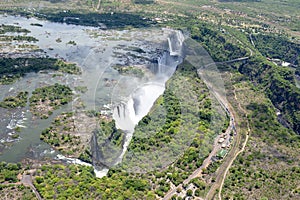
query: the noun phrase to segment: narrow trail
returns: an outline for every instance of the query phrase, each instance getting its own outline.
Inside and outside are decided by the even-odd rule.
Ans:
[[[240,151],[238,151],[234,158],[231,161],[227,167],[223,176],[220,187],[218,195],[219,199],[220,200],[222,199],[221,194],[225,179],[229,170],[237,156],[242,153],[245,149],[246,146],[248,142],[249,136],[251,131],[250,127],[249,122],[250,121],[246,120],[247,122],[247,132],[245,140],[242,147]],[[247,120],[248,118],[248,114],[244,108],[242,108],[240,102],[239,103],[236,93],[236,89],[234,85],[233,88],[234,86],[233,94],[234,92],[234,97],[236,101],[237,103],[238,101],[238,106],[240,110],[245,114]],[[232,78],[232,74],[230,74],[231,76],[231,80]]]
[[[218,175],[216,176],[216,180],[215,182],[210,189],[206,197],[206,199],[213,199],[215,195],[215,191],[219,188],[218,195],[218,199],[220,200],[222,199],[221,194],[225,179],[228,172],[234,161],[237,157],[238,155],[244,151],[248,141],[250,132],[250,126],[248,120],[246,120],[247,122],[247,132],[246,137],[243,143],[243,145],[242,142],[242,135],[240,130],[238,126],[237,129],[237,136],[231,150],[218,170]],[[234,87],[233,91],[235,100],[238,104],[238,108],[244,113],[245,113],[247,119],[247,112],[241,106],[238,100],[235,87],[233,86]],[[233,113],[235,113],[233,109],[231,108]],[[242,145],[242,149],[240,147],[241,143]],[[231,75],[230,73],[231,77],[232,79],[232,73]]]
[[[231,149],[225,159],[228,159],[220,166],[219,170],[222,167],[223,169],[223,174],[221,170],[216,179],[216,183],[210,189],[205,199],[212,199],[216,190],[219,188],[219,196],[220,198],[222,188],[227,174],[233,162],[240,153],[243,152],[246,145],[248,141],[249,136],[248,135],[250,131],[249,124],[248,125],[248,133],[246,137],[245,141],[241,150],[239,150],[240,145],[241,141],[241,134],[237,134]],[[214,142],[213,149],[200,167],[193,172],[189,177],[176,187],[170,190],[163,199],[164,200],[172,199],[171,198],[176,192],[178,188],[182,188],[182,185],[187,183],[194,178],[199,177],[201,174],[203,169],[207,168],[211,162],[211,158],[216,155],[218,151],[221,147],[217,142],[222,135],[218,135]],[[203,80],[214,96],[225,111],[230,117],[230,121],[229,125],[226,130],[225,134],[229,135],[233,129],[235,125],[235,117],[236,115],[234,110],[225,97],[222,96],[215,91],[211,84],[209,84],[207,80]],[[215,63],[215,62],[205,65],[204,68],[208,67],[215,64],[226,64],[246,60],[248,60],[253,54],[252,50],[249,48],[250,52],[250,56],[246,56],[226,61],[220,62]],[[239,107],[245,114],[246,112],[239,104]],[[236,101],[237,99],[236,95],[234,90],[235,97]],[[200,72],[198,72],[200,76]]]
[[[171,198],[176,192],[178,188],[182,188],[183,184],[188,184],[192,179],[200,176],[202,172],[202,170],[208,167],[211,162],[212,157],[216,155],[219,149],[220,150],[222,145],[218,143],[219,139],[223,136],[225,135],[229,136],[229,135],[233,129],[234,125],[234,120],[235,118],[233,114],[232,109],[230,105],[226,99],[227,98],[220,95],[220,94],[216,92],[212,85],[207,80],[203,80],[206,85],[210,90],[211,92],[225,111],[230,117],[230,122],[224,134],[221,134],[216,137],[214,141],[213,149],[210,153],[208,157],[204,160],[201,166],[197,169],[186,179],[180,184],[176,187],[172,189],[167,193],[163,199],[163,200],[167,200]],[[230,62],[239,61],[242,59],[248,59],[248,57],[246,58],[240,58],[228,61],[226,61],[226,63]],[[201,76],[201,72],[199,70],[198,72],[199,76]],[[210,65],[211,64],[204,66],[206,67]]]
[[[33,192],[36,196],[37,199],[39,200],[43,200],[36,188],[33,184],[32,181],[32,176],[27,174],[26,175],[25,171],[23,175],[19,174],[20,175],[17,175],[21,177],[19,182],[11,183],[2,183],[2,185],[6,185],[9,186],[14,185],[16,186],[23,185],[27,187],[30,187]],[[9,194],[6,194],[6,197],[5,199],[10,199],[7,196]]]
[[[99,10],[101,4],[101,0],[98,0],[98,4],[97,5],[96,10]]]
[[[21,177],[19,182],[13,183],[3,183],[1,184],[9,186],[14,185],[16,186],[23,185],[27,187],[30,187],[33,192],[36,196],[37,199],[39,200],[43,200],[39,193],[35,187],[32,182],[32,176],[27,174],[26,175],[25,171],[23,175],[19,174],[18,176],[20,175]],[[9,199],[7,196],[5,199]]]
[[[220,140],[221,135],[217,135],[219,136],[215,138],[214,143],[214,147],[212,151],[211,151],[209,155],[203,162],[201,166],[197,169],[185,180],[184,180],[182,184],[179,184],[176,188],[176,186],[167,193],[163,199],[166,200],[170,199],[176,192],[179,187],[180,189],[183,185],[184,184],[188,184],[192,179],[200,176],[202,172],[202,170],[208,167],[211,162],[211,158],[214,156],[215,156],[219,149],[221,149],[221,145],[219,143],[218,145],[219,138]]]
[[[21,180],[21,183],[26,186],[29,186],[35,194],[38,200],[42,200],[42,198],[39,193],[35,187],[32,182],[32,177],[31,175],[27,175],[24,173]]]

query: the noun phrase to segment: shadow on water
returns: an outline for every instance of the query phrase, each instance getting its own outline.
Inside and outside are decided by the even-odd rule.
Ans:
[[[53,11],[49,12],[45,11],[45,12],[41,11],[37,13],[30,13],[25,11],[0,9],[0,13],[7,13],[11,15],[20,15],[24,17],[30,17],[34,16],[40,19],[48,20],[52,22],[70,24],[75,25],[88,26],[99,27],[103,29],[122,29],[130,27],[137,28],[144,28],[151,27],[157,23],[150,19],[145,17],[138,14],[128,13],[81,13],[74,11],[60,11],[62,12]]]
[[[92,27],[69,25],[67,23],[86,25],[95,25],[103,20],[107,26],[117,28],[129,26],[138,27],[145,27],[150,26],[147,20],[128,14],[102,14],[91,14],[88,21],[84,21],[87,16],[74,14],[77,19],[66,18],[62,21],[62,16],[67,17],[74,13],[66,13],[51,20],[65,23],[55,23],[47,21],[42,21],[35,18],[14,17],[10,16],[0,18],[0,23],[7,24],[17,24],[31,31],[30,35],[39,40],[35,43],[48,57],[61,58],[67,61],[77,63],[82,69],[82,74],[79,76],[63,75],[60,81],[71,87],[80,86],[87,86],[87,92],[78,96],[84,104],[86,110],[102,111],[105,106],[110,108],[111,116],[114,111],[120,117],[115,124],[125,132],[125,140],[117,148],[109,143],[103,153],[99,149],[103,149],[103,141],[98,141],[97,136],[92,137],[91,147],[94,153],[93,157],[94,165],[100,165],[104,163],[113,164],[121,162],[128,145],[131,139],[134,127],[143,116],[147,114],[157,97],[162,94],[167,80],[171,77],[181,60],[179,48],[181,48],[183,37],[180,32],[168,29],[145,29],[116,31],[118,30],[102,30]],[[27,128],[23,128],[20,134],[21,139],[8,149],[0,156],[0,160],[12,161],[16,162],[28,157],[38,158],[51,150],[50,146],[39,140],[41,132],[50,125],[55,116],[66,109],[56,110],[50,119],[24,123]],[[141,78],[121,74],[112,67],[117,65],[126,66],[134,66],[144,72],[145,77]],[[32,90],[40,86],[44,82],[55,83],[46,79],[42,81],[38,75],[27,80],[24,76],[19,82],[32,83]],[[9,87],[0,87],[1,90],[5,90],[5,95],[10,95],[10,87],[14,87],[15,91],[28,90],[24,84],[16,84]],[[128,129],[121,125],[129,120],[131,125]],[[107,168],[98,172],[105,175]],[[106,155],[117,155],[112,159]],[[117,153],[109,154],[110,149]],[[43,26],[32,26],[32,24],[40,24]],[[103,162],[103,157],[107,158],[107,162]],[[73,40],[74,46],[68,43]],[[25,116],[30,120],[32,115]],[[136,21],[144,20],[144,24]],[[125,105],[122,107],[114,107],[117,105]],[[5,129],[6,125],[0,128]]]

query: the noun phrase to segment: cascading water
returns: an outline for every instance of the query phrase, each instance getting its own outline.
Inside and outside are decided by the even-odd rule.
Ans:
[[[0,17],[1,24],[14,24],[18,23],[21,27],[31,31],[30,35],[38,39],[37,46],[45,51],[47,56],[54,57],[60,57],[67,61],[78,63],[83,68],[83,73],[80,77],[67,76],[48,79],[48,75],[39,74],[29,75],[16,84],[13,85],[14,89],[22,90],[27,89],[34,90],[38,85],[44,81],[50,84],[59,81],[67,84],[80,82],[79,85],[83,85],[88,87],[88,91],[79,98],[87,105],[87,109],[91,109],[96,100],[102,101],[98,104],[108,104],[110,99],[109,93],[120,75],[116,76],[109,68],[110,59],[115,58],[119,61],[118,53],[123,53],[126,59],[130,57],[125,55],[129,51],[121,48],[140,45],[147,53],[140,53],[135,57],[145,56],[151,60],[157,44],[165,40],[165,50],[154,65],[155,76],[146,83],[140,84],[140,87],[129,95],[117,94],[120,96],[130,96],[122,103],[118,102],[119,108],[115,107],[113,112],[117,127],[120,127],[126,131],[125,140],[121,145],[122,151],[119,151],[119,158],[114,162],[120,162],[124,154],[131,139],[135,126],[142,117],[147,114],[156,98],[164,91],[165,83],[172,75],[176,67],[181,62],[181,46],[184,38],[181,32],[165,29],[163,31],[155,29],[153,33],[146,31],[131,31],[117,32],[120,38],[126,39],[115,40],[115,31],[102,31],[95,28],[69,25],[38,20],[33,18],[14,17],[9,16],[7,17]],[[5,120],[5,128],[12,129],[16,126],[23,127],[23,121],[27,121],[26,126],[29,128],[22,128],[22,138],[19,143],[1,155],[3,160],[13,158],[14,160],[23,158],[28,148],[37,144],[41,146],[40,149],[45,149],[51,151],[51,157],[57,156],[60,159],[79,164],[92,165],[73,158],[67,158],[55,152],[47,145],[40,141],[39,132],[48,127],[54,117],[59,115],[63,110],[57,110],[48,120],[35,120],[29,122],[32,116],[30,112],[28,112],[27,120],[22,116],[12,116],[12,120],[8,125]],[[102,177],[107,173],[108,169],[97,170],[101,168],[101,159],[108,156],[102,151],[103,147],[101,142],[97,142],[101,135],[94,134],[91,143],[91,151],[96,152],[93,158],[93,163],[97,177]],[[103,81],[103,88],[101,80],[98,84],[99,73],[102,77],[106,77],[109,81]],[[76,45],[69,45],[65,43],[71,40],[76,41]],[[0,87],[8,92],[12,92],[13,88]],[[42,24],[43,28],[36,26],[31,26],[36,23]],[[61,38],[62,42],[57,42],[57,38]],[[166,32],[169,36],[168,41],[166,39]],[[33,151],[40,152],[36,147]],[[100,94],[95,98],[96,92]],[[36,134],[31,134],[33,129]],[[147,46],[154,44],[152,48]],[[93,37],[96,32],[97,37]],[[116,51],[120,48],[120,52]],[[98,92],[95,88],[99,88]]]
[[[164,51],[161,57],[158,58],[157,63],[157,68],[154,79],[143,85],[138,87],[130,96],[128,100],[122,103],[115,107],[113,113],[113,117],[116,123],[116,127],[126,132],[126,138],[123,147],[122,152],[116,162],[116,164],[121,162],[124,155],[131,140],[134,130],[135,125],[148,113],[156,100],[160,95],[162,95],[165,89],[165,84],[168,79],[172,76],[175,71],[177,66],[182,62],[181,53],[184,37],[181,31],[174,31],[168,38],[168,51]]]
[[[122,108],[122,113],[125,113],[125,115],[119,115],[118,112],[114,112],[113,116],[116,122],[117,128],[122,130],[126,132],[126,136],[122,151],[115,164],[117,164],[121,162],[124,155],[131,140],[134,130],[134,128],[143,117],[148,113],[156,99],[163,94],[165,88],[163,84],[156,82],[151,82],[144,85],[137,89],[130,97],[126,104],[119,106],[114,110]]]
[[[181,31],[173,31],[169,36],[167,41],[168,47],[157,60],[157,64],[153,67],[152,71],[155,75],[152,79],[136,87],[136,89],[132,92],[130,96],[121,102],[111,102],[116,104],[113,108],[113,117],[117,128],[122,130],[125,134],[125,139],[118,155],[114,162],[110,160],[105,160],[103,153],[100,149],[97,140],[97,135],[94,133],[91,143],[93,158],[93,163],[97,177],[104,177],[108,171],[108,169],[111,165],[115,165],[121,162],[127,150],[129,144],[133,135],[134,129],[138,123],[150,110],[157,98],[162,95],[165,89],[165,82],[171,77],[175,71],[177,66],[182,62],[181,51],[184,39],[184,37]],[[102,149],[106,147],[102,146],[101,147]],[[99,172],[98,168],[102,169]],[[115,90],[118,91],[119,87]],[[107,147],[110,147],[109,143]]]
[[[181,31],[175,31],[174,33],[169,36],[171,37],[168,37],[168,41],[170,54],[172,56],[179,56],[183,55],[181,53],[183,43],[185,39],[184,36]]]

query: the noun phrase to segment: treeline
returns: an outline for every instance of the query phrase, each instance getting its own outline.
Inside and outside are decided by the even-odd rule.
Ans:
[[[34,184],[37,189],[40,193],[43,199],[55,199],[53,198],[62,199],[105,199],[109,200],[122,199],[155,199],[154,193],[150,191],[151,187],[149,182],[141,177],[136,179],[127,173],[109,173],[107,177],[101,178],[96,178],[92,167],[76,165],[70,165],[66,166],[62,165],[43,165],[36,173]]]
[[[279,36],[274,34],[270,35],[261,34],[257,34],[252,36],[255,46],[262,54],[263,55],[267,57],[272,58],[278,59],[291,63],[291,64],[299,66],[300,62],[300,44],[297,44],[289,41],[287,37],[283,36]]]
[[[34,72],[38,72],[44,70],[55,70],[60,71],[65,73],[76,74],[80,74],[80,68],[75,64],[71,63],[67,63],[61,60],[53,58],[0,58],[0,83],[5,84],[9,84],[11,83],[18,78],[22,77],[23,76],[27,73]]]
[[[107,29],[121,28],[119,29],[131,27],[138,28],[151,27],[154,23],[154,22],[138,14],[128,13],[105,13],[101,14],[97,13],[81,13],[74,11],[70,11],[66,12],[51,13],[37,14],[34,15],[39,18],[46,19],[53,22],[72,24],[78,25],[89,26],[101,27],[104,23]]]
[[[136,4],[144,4],[145,5],[150,4],[154,4],[155,2],[155,0],[134,0],[132,1]]]
[[[76,25],[89,26],[100,27],[104,28],[103,23],[105,26],[105,28],[112,29],[121,29],[133,27],[136,28],[140,28],[151,27],[157,23],[146,16],[148,15],[137,13],[111,13],[113,12],[105,13],[101,13],[78,11],[71,10],[65,11],[61,11],[53,10],[48,11],[44,10],[37,13],[30,13],[26,11],[22,10],[17,10],[1,9],[0,7],[0,12],[8,13],[12,15],[20,15],[24,17],[31,17],[33,16],[42,19],[48,20],[54,22],[72,24]],[[137,1],[143,4],[148,3],[152,4],[151,0]]]
[[[32,42],[36,42],[39,40],[31,36],[26,36],[18,35],[16,36],[1,36],[0,39],[2,41],[23,41]]]
[[[220,2],[259,2],[262,0],[217,0]]]
[[[0,58],[0,66],[1,66],[0,70],[0,74],[1,76],[6,75],[19,75],[21,76],[25,74],[25,73],[36,72],[47,69],[58,70],[58,66],[56,64],[55,66],[56,59],[48,58]]]
[[[29,33],[30,31],[26,29],[24,29],[18,26],[8,25],[6,25],[2,24],[1,26],[0,24],[0,34],[11,33]]]
[[[199,23],[195,24],[190,27],[191,33],[191,37],[202,45],[209,53],[215,62],[220,62],[234,59],[247,56],[247,52],[245,49],[234,43],[229,39],[227,34],[224,29],[223,32],[219,26],[219,28],[215,26],[204,23]]]

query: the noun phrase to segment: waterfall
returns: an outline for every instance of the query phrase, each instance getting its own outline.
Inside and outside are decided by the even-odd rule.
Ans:
[[[168,41],[168,50],[165,50],[159,58],[157,58],[157,63],[152,71],[155,75],[152,80],[150,80],[142,85],[138,86],[136,90],[126,99],[121,102],[117,102],[113,108],[113,118],[115,121],[117,128],[122,130],[126,133],[125,139],[122,150],[119,157],[116,160],[115,165],[121,162],[126,152],[129,145],[134,132],[134,128],[143,117],[147,115],[157,98],[162,95],[165,89],[165,84],[168,79],[172,76],[176,69],[177,65],[182,62],[181,51],[184,39],[184,37],[181,31],[175,31],[170,34]],[[101,159],[102,156],[95,152],[94,151],[99,151],[97,141],[96,135],[94,134],[92,143],[93,149],[93,154],[95,153],[95,156],[93,155],[93,159]]]
[[[113,117],[115,121],[116,125],[117,128],[122,130],[131,132],[134,130],[135,122],[135,116],[134,101],[132,98],[128,98],[130,99],[126,102],[122,102],[114,108],[113,113]]]
[[[171,77],[175,70],[177,65],[182,61],[181,57],[175,56],[171,56],[170,52],[168,51],[164,51],[160,57],[157,60],[156,70],[154,70],[154,72],[156,76],[156,78],[160,79],[162,79],[158,81],[163,83]]]
[[[168,43],[168,50],[163,52],[163,53],[157,60],[157,66],[156,75],[160,76],[164,76],[168,78],[171,77],[174,71],[174,67],[175,67],[181,62],[182,52],[182,46],[185,39],[183,33],[180,31],[173,31],[167,39]]]
[[[122,130],[126,132],[126,136],[122,152],[116,162],[116,164],[121,162],[124,155],[131,140],[134,130],[134,128],[138,123],[149,111],[153,105],[153,104],[158,97],[164,93],[165,85],[158,82],[151,82],[143,85],[139,88],[133,93],[125,104],[120,105],[115,108],[113,116],[115,120],[117,128]],[[118,110],[128,113],[124,116],[118,114]]]
[[[175,31],[174,33],[169,36],[171,37],[168,37],[168,41],[170,54],[172,56],[181,56],[181,51],[183,43],[185,39],[183,33],[180,31]]]

